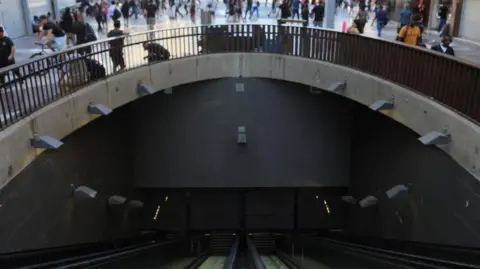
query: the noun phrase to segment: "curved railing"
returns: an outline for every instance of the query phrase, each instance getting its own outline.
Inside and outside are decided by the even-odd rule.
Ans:
[[[232,52],[272,53],[303,57],[325,61],[359,70],[401,85],[435,100],[475,122],[480,122],[480,67],[459,60],[455,58],[427,50],[398,43],[321,29],[286,26],[234,24],[230,25],[197,26],[146,32],[115,39],[109,39],[91,43],[3,69],[0,72],[5,73],[18,69],[22,75],[21,79],[7,80],[0,90],[0,130],[5,128],[52,102],[79,90],[92,81],[115,75],[110,56],[110,43],[121,39],[125,40],[123,51],[127,70],[150,64],[144,57],[143,42],[158,42],[172,54],[169,60],[204,54]],[[105,74],[98,72],[89,72],[89,67],[83,63],[92,59],[97,61],[105,67]],[[68,68],[75,77],[66,84],[60,84],[60,78],[65,76],[60,70]],[[66,55],[73,51],[82,51],[91,50],[79,58],[72,59]]]

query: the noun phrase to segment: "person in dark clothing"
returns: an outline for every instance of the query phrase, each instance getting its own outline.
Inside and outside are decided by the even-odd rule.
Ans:
[[[247,0],[247,4],[245,12],[244,20],[248,19],[247,18],[248,13],[249,14],[249,18],[250,20],[252,16],[253,0]]]
[[[98,25],[97,30],[97,31],[101,32],[103,30],[102,27],[104,17],[104,13],[102,8],[100,4],[96,3],[94,7],[93,8],[93,15]]]
[[[170,52],[161,45],[157,43],[144,42],[143,44],[144,50],[148,51],[148,55],[143,59],[148,59],[148,62],[151,63],[153,62],[166,60],[170,59]]]
[[[375,17],[372,22],[372,27],[375,21],[377,21],[377,36],[381,38],[382,30],[387,23],[388,21],[388,14],[384,7],[382,5],[381,8],[380,6],[376,12],[376,13]]]
[[[438,15],[440,21],[439,23],[438,30],[440,33],[445,25],[446,25],[449,13],[449,9],[447,5],[446,4],[442,4],[439,8]]]
[[[93,29],[90,25],[82,20],[78,20],[76,21],[75,21],[72,28],[72,32],[74,33],[74,44],[77,45],[81,45],[90,42],[96,41],[98,39],[97,38]],[[88,46],[80,48],[76,51],[81,55],[88,54],[90,54],[92,50],[92,46]]]
[[[325,7],[323,3],[321,1],[319,4],[315,5],[311,12],[314,17],[313,23],[315,27],[323,27],[323,22],[325,11]]]
[[[130,3],[129,5],[128,0],[125,0],[121,8],[122,18],[123,16],[124,22],[125,27],[128,27],[128,25],[130,14]]]
[[[292,19],[295,19],[295,16],[298,20],[300,18],[299,9],[300,5],[300,1],[298,0],[293,0],[292,3]]]
[[[309,11],[308,4],[306,3],[304,4],[302,4],[301,17],[303,21],[304,19],[303,26],[306,27],[307,27],[309,23]]]
[[[441,44],[436,45],[431,48],[433,50],[441,53],[445,53],[452,56],[456,56],[455,55],[454,49],[449,45],[452,43],[452,39],[450,36],[446,35],[442,37],[442,41]]]
[[[15,58],[14,60],[15,50],[15,46],[12,40],[8,37],[4,35],[4,28],[0,26],[0,68],[2,68],[15,64]],[[2,87],[5,83],[5,74],[0,74],[0,84]],[[18,69],[14,69],[13,71],[15,75],[17,78],[21,78],[21,75]]]
[[[66,8],[61,18],[60,27],[64,30],[67,35],[66,41],[66,45],[69,46],[71,41],[73,41],[72,37],[73,35],[73,25],[74,19],[72,14],[70,8]]]
[[[118,67],[120,67],[119,71],[123,71],[126,67],[124,58],[123,53],[124,42],[124,38],[117,38],[117,39],[109,41],[110,49],[109,54],[113,63],[114,71],[117,71]],[[120,30],[121,24],[118,20],[114,22],[114,29],[110,31],[107,35],[108,38],[115,37],[120,37],[125,35],[126,33],[124,31]]]
[[[144,12],[145,14],[144,15],[146,19],[147,27],[148,25],[148,30],[153,31],[155,27],[156,21],[156,15],[158,11],[158,6],[156,6],[151,0],[148,5],[146,7]],[[153,37],[153,32],[152,35]]]

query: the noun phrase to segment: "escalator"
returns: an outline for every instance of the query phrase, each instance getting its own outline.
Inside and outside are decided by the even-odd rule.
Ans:
[[[273,255],[263,255],[262,254],[261,259],[264,264],[266,269],[289,269],[277,256]]]
[[[360,243],[360,239],[343,241],[322,236],[307,236],[269,233],[237,234],[233,232],[220,232],[193,236],[180,236],[159,241],[150,239],[131,241],[132,244],[125,243],[91,244],[78,247],[74,246],[47,250],[38,250],[22,253],[0,254],[1,269],[18,268],[32,269],[55,268],[69,269],[78,268],[119,269],[135,268],[144,269],[289,269],[340,269],[344,268],[367,269],[420,268],[425,269],[480,269],[479,250],[470,250],[426,245],[411,247],[411,242],[402,247],[398,241],[395,245],[375,241],[369,245]],[[372,246],[374,243],[391,245],[389,249]],[[409,250],[405,252],[395,252],[394,248]],[[433,250],[433,255],[426,254]],[[440,251],[442,256],[436,256]]]

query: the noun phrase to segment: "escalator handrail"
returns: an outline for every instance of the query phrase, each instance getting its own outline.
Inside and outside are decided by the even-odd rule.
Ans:
[[[380,252],[393,258],[393,257],[405,259],[427,263],[434,263],[438,265],[451,266],[461,267],[468,268],[476,268],[480,269],[480,265],[476,265],[459,262],[427,257],[411,254],[387,250],[356,244],[339,241],[330,239],[320,238],[315,238],[316,240],[320,240],[325,242],[343,246],[364,251],[364,252],[375,253],[377,256]]]
[[[223,269],[232,269],[236,258],[236,255],[239,243],[239,237],[240,236],[236,235],[234,242],[230,250],[229,254],[225,263],[223,267]]]
[[[251,241],[250,236],[247,236],[246,238],[246,242],[248,250],[250,253],[253,259],[254,264],[256,268],[257,269],[266,269],[266,268],[255,247]]]
[[[441,250],[470,253],[475,254],[480,254],[480,248],[462,246],[441,244],[421,242],[417,241],[401,240],[389,239],[367,236],[362,236],[342,231],[341,233],[335,232],[329,232],[321,236],[334,240],[349,240],[353,239],[358,241],[361,244],[368,245],[372,244],[363,242],[374,242],[383,241],[390,242],[394,244],[400,244],[408,246],[413,246],[429,248],[433,248]],[[339,233],[342,238],[337,238]],[[378,247],[377,245],[372,247]]]
[[[133,255],[140,252],[151,248],[158,247],[164,245],[168,245],[177,243],[186,240],[186,238],[179,238],[181,239],[174,240],[157,242],[155,241],[151,241],[147,243],[138,244],[133,246],[129,246],[117,249],[91,253],[57,260],[53,260],[31,265],[26,266],[22,266],[23,269],[44,268],[51,268],[55,266],[57,268],[70,268],[76,266],[82,266],[87,264],[91,264],[109,260],[112,259],[117,259],[129,255]]]

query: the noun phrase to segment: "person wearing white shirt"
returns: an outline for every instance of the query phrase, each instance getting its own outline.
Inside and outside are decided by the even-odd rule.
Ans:
[[[112,1],[111,5],[108,7],[107,12],[107,19],[108,21],[111,17],[113,20],[113,17],[116,9],[117,10],[121,13],[121,12],[118,6],[117,6],[115,1]]]

